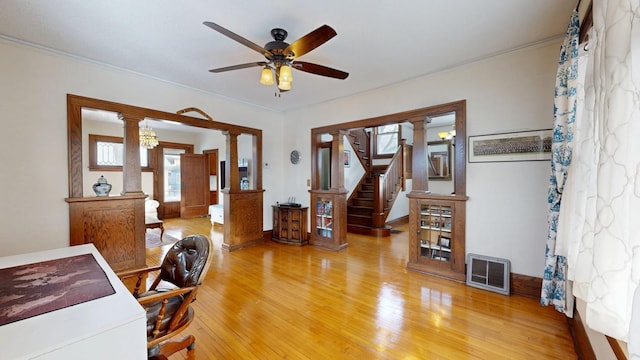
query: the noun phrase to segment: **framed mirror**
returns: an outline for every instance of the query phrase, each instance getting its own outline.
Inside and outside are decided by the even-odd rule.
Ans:
[[[447,140],[441,141],[432,141],[428,142],[427,151],[427,156],[428,174],[429,180],[452,180],[451,157],[451,141]]]

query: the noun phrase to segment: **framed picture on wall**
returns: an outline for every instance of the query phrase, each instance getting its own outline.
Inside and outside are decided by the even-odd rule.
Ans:
[[[350,167],[350,151],[348,150],[344,150],[343,157],[343,161],[344,167]]]
[[[475,136],[470,136],[468,142],[469,163],[488,162],[522,161],[543,160],[550,160],[551,156],[552,132],[551,128],[550,129],[539,130],[515,132],[496,134]]]

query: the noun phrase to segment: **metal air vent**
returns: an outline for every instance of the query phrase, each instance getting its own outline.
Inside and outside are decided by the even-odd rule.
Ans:
[[[502,259],[474,254],[468,254],[467,259],[467,276],[466,281],[467,285],[496,292],[506,295],[510,295],[510,261],[506,259]]]

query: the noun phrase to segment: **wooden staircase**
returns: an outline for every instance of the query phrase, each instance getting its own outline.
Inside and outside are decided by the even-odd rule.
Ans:
[[[390,236],[390,227],[385,226],[379,227],[374,226],[375,196],[375,182],[378,175],[371,172],[363,178],[358,187],[353,193],[348,202],[347,207],[347,232],[371,235],[386,236]]]
[[[348,137],[365,170],[365,174],[347,202],[347,232],[378,236],[390,236],[390,227],[385,224],[386,218],[397,195],[404,186],[403,150],[405,145],[400,146],[389,165],[372,166],[370,162],[370,145],[369,134],[363,129],[356,129],[351,131]]]

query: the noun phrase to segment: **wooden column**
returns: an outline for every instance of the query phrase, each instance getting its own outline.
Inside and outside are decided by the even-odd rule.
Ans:
[[[222,250],[231,251],[244,247],[264,242],[263,235],[263,190],[259,188],[252,190],[241,190],[238,163],[238,137],[242,133],[231,131],[222,132],[226,137],[226,152],[225,177],[226,187],[222,191],[224,202],[224,210],[223,239]],[[254,148],[260,143],[254,139]],[[255,156],[259,149],[254,149],[254,156]],[[256,182],[256,186],[261,186],[261,182]],[[251,176],[256,176],[253,172],[259,171],[254,169]]]
[[[254,189],[262,189],[262,151],[261,153],[262,145],[262,137],[260,136],[252,135],[252,157],[254,161],[254,166],[251,173],[252,178],[252,182],[254,185]]]
[[[428,171],[426,153],[427,153],[426,130],[425,122],[427,117],[421,116],[409,120],[413,125],[414,130],[413,137],[412,169],[412,189],[411,193],[422,194],[428,191]]]
[[[123,142],[124,148],[123,171],[123,184],[122,195],[130,195],[143,194],[141,180],[140,148],[139,135],[139,122],[143,119],[128,114],[120,113],[119,118],[124,121],[124,133]]]
[[[310,243],[314,246],[334,251],[340,251],[346,249],[348,246],[346,234],[347,222],[347,198],[348,191],[344,186],[344,169],[343,158],[344,146],[343,139],[348,130],[339,130],[330,132],[332,136],[331,151],[331,186],[329,190],[323,190],[313,189],[309,191],[311,195],[311,236]],[[318,143],[316,140],[314,147],[314,153],[318,152]],[[319,182],[315,181],[314,186],[319,186]],[[331,206],[327,207],[330,202]]]
[[[349,132],[345,130],[339,130],[329,133],[333,136],[332,143],[332,153],[331,176],[331,190],[348,192],[344,185],[344,165],[342,161],[343,157],[344,147],[344,136]]]
[[[238,132],[224,131],[223,134],[226,138],[225,184],[225,189],[228,189],[232,191],[236,191],[240,190],[240,184],[238,162],[238,136],[242,133]]]

